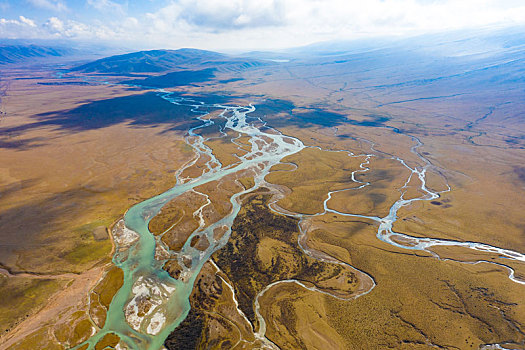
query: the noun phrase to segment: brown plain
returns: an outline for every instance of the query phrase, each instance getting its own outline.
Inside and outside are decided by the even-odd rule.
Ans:
[[[352,171],[358,171],[367,154],[372,154],[368,171],[355,176],[369,187],[335,193],[327,206],[345,213],[383,216],[398,198],[409,173],[395,158],[400,157],[411,167],[424,165],[422,155],[433,164],[427,176],[427,187],[443,192],[437,202],[420,201],[401,209],[393,230],[416,236],[481,242],[525,253],[524,216],[525,198],[523,149],[510,145],[505,138],[523,132],[523,125],[488,120],[485,124],[466,127],[475,117],[471,112],[482,110],[482,100],[467,97],[443,101],[416,101],[378,105],[378,99],[403,100],[406,96],[394,92],[386,97],[379,91],[360,92],[360,80],[347,90],[348,73],[324,75],[328,69],[339,70],[335,64],[316,71],[306,66],[258,68],[240,74],[243,83],[184,87],[193,94],[227,92],[232,95],[253,96],[267,124],[314,147],[287,158],[265,180],[288,188],[290,192],[276,204],[290,211],[312,214],[321,212],[327,192],[361,185],[350,181]],[[308,245],[370,274],[377,284],[371,292],[353,300],[343,300],[309,291],[294,284],[278,284],[261,298],[261,312],[267,321],[267,337],[281,347],[359,349],[395,348],[424,349],[431,347],[475,349],[484,344],[510,342],[514,348],[524,348],[525,288],[509,279],[507,268],[489,263],[468,264],[480,256],[457,248],[434,250],[450,260],[437,260],[428,252],[402,250],[377,240],[375,222],[328,214],[312,218],[311,230],[307,231]],[[7,165],[0,169],[3,192],[0,209],[11,214],[2,217],[3,230],[2,264],[14,274],[22,271],[53,274],[81,272],[110,260],[110,241],[95,241],[91,233],[97,226],[108,226],[134,203],[171,187],[173,171],[194,155],[182,142],[182,131],[163,124],[137,127],[129,120],[102,128],[70,132],[46,126],[4,138],[0,156]],[[196,315],[192,322],[204,321],[203,344],[238,344],[253,339],[248,325],[236,308],[225,280],[232,285],[244,311],[253,307],[254,285],[258,292],[278,275],[242,277],[231,272],[232,265],[223,250],[215,254],[221,272],[208,263],[202,272],[191,303],[197,303],[196,295],[216,295],[217,304],[199,306],[206,317]],[[38,86],[27,80],[13,80],[5,100],[8,115],[0,126],[11,128],[33,122],[35,113],[72,109],[89,95],[89,100],[138,95],[144,92],[109,86],[64,88]],[[257,243],[257,263],[271,265],[271,257],[296,243],[296,233],[285,240],[266,236]],[[214,221],[230,209],[225,200],[239,182],[251,183],[246,173],[226,180],[224,194],[212,194],[212,188],[200,188],[214,200]],[[24,338],[25,345],[39,342],[51,349],[62,347],[50,338],[45,326]],[[207,143],[221,161],[231,164],[236,147],[215,141]],[[39,305],[63,284],[33,284]],[[39,308],[35,306],[8,317],[6,330]],[[341,119],[337,123],[329,119],[321,123],[305,117],[321,110]],[[0,287],[30,290],[20,277],[6,277],[8,282]],[[405,196],[413,199],[421,194],[417,181],[409,182]],[[366,125],[371,113],[388,116],[382,125]],[[203,163],[202,159],[187,175],[199,176]],[[523,263],[508,262],[523,277]],[[219,326],[233,331],[227,340],[223,332],[214,332]],[[352,157],[336,150],[347,150],[358,156]],[[501,262],[499,257],[483,255],[489,260]],[[292,265],[296,258],[293,254],[285,262]],[[72,313],[71,323],[83,319]],[[176,212],[162,227],[179,217]],[[242,210],[250,211],[250,204],[245,202]],[[422,145],[414,149],[416,136]],[[272,110],[263,109],[273,103],[277,106]],[[245,96],[236,102],[251,102]],[[236,141],[247,146],[245,137]],[[217,78],[228,78],[227,72]],[[257,326],[251,314],[248,318]]]

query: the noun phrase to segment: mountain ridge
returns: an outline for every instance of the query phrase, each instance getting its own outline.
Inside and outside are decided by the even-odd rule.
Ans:
[[[9,64],[25,62],[31,59],[40,58],[59,57],[70,56],[76,54],[77,50],[70,48],[63,47],[43,46],[31,44],[30,45],[12,44],[0,45],[0,64]]]
[[[192,70],[197,66],[200,68],[213,68],[221,70],[229,70],[236,71],[269,64],[260,60],[231,56],[212,51],[189,48],[184,48],[176,50],[165,50],[161,49],[140,51],[119,55],[110,56],[71,68],[71,71],[85,73],[101,73],[108,74],[125,75],[137,73],[163,73],[171,71],[184,70]]]

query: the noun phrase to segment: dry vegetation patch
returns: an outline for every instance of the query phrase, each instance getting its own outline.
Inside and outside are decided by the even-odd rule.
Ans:
[[[523,313],[519,300],[525,296],[523,286],[509,280],[505,269],[487,264],[470,265],[451,261],[440,261],[423,252],[412,252],[392,247],[378,240],[375,236],[376,226],[367,226],[345,218],[324,215],[316,223],[318,229],[309,234],[309,242],[322,246],[323,250],[374,276],[377,285],[369,294],[348,302],[326,297],[325,304],[328,310],[329,323],[345,340],[347,348],[367,348],[411,346],[427,347],[433,344],[447,348],[452,347],[477,349],[481,344],[496,343],[509,340],[521,344],[524,338],[519,325],[523,323]],[[345,248],[349,254],[341,254],[340,248]],[[365,337],[368,341],[363,345]]]
[[[316,287],[322,290],[343,296],[351,294],[358,284],[357,278],[353,271],[342,266],[327,263],[316,260],[306,255],[298,246],[297,240],[299,232],[296,219],[275,214],[266,207],[270,195],[255,193],[244,198],[244,204],[234,223],[230,240],[225,247],[215,253],[217,264],[232,281],[240,308],[252,323],[257,325],[253,304],[256,296],[264,287],[276,281],[290,279],[296,279],[307,285]]]
[[[266,180],[271,183],[285,186],[291,189],[292,193],[280,200],[277,204],[287,210],[294,212],[310,214],[318,213],[323,211],[323,202],[327,197],[329,191],[355,187],[360,185],[352,181],[351,176],[352,171],[359,169],[359,165],[364,161],[365,156],[351,156],[346,152],[339,152],[323,151],[316,148],[307,148],[298,153],[284,158],[282,162],[289,162],[297,165],[297,169],[292,171],[279,171],[273,172],[266,176]]]
[[[185,124],[183,112],[154,94],[110,85],[38,85],[39,79],[11,80],[7,94],[2,100],[2,107],[6,113],[0,121],[0,157],[4,165],[0,165],[0,228],[1,234],[0,263],[13,272],[27,272],[48,275],[50,279],[9,277],[7,282],[0,285],[0,292],[8,297],[3,299],[12,311],[1,312],[6,318],[0,322],[8,329],[22,317],[30,315],[47,303],[49,296],[61,288],[71,288],[52,276],[63,273],[80,273],[110,260],[111,242],[100,234],[101,228],[108,227],[132,205],[170,188],[174,184],[173,171],[193,155],[183,148],[182,132],[177,130],[178,125]],[[50,335],[53,331],[37,331],[27,339],[40,344],[40,348],[54,348]],[[72,340],[81,339],[88,324],[79,319],[78,328],[72,324]],[[172,120],[177,113],[183,119]],[[16,302],[18,292],[23,299]],[[24,302],[30,302],[30,306],[24,308]],[[49,320],[41,319],[42,325]]]

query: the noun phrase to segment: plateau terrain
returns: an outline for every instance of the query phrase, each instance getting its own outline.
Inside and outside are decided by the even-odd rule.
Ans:
[[[465,31],[400,38],[325,42],[286,50],[229,54],[195,49],[147,50],[95,58],[95,51],[23,44],[0,45],[0,348],[5,349],[426,349],[525,349],[525,33],[520,29]]]

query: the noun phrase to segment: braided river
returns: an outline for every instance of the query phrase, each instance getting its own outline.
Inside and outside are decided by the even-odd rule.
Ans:
[[[299,152],[307,147],[299,139],[285,135],[265,125],[263,121],[249,115],[256,110],[254,106],[234,106],[218,104],[208,104],[187,98],[178,97],[168,91],[158,90],[158,96],[171,103],[185,106],[193,112],[201,124],[188,130],[185,140],[195,153],[195,157],[176,172],[176,184],[166,192],[135,205],[128,210],[123,219],[114,226],[112,233],[115,243],[114,264],[124,271],[124,283],[115,295],[109,307],[104,327],[98,330],[85,342],[74,349],[87,345],[90,350],[107,334],[114,333],[122,339],[115,349],[161,349],[166,338],[185,318],[190,310],[189,298],[196,278],[206,262],[211,260],[212,254],[223,247],[228,241],[233,223],[241,207],[239,197],[258,188],[271,186],[264,179],[274,165],[279,164],[285,157]],[[312,249],[307,245],[308,218],[329,213],[372,220],[378,225],[377,238],[402,249],[427,251],[439,258],[437,254],[429,249],[435,246],[456,246],[491,253],[510,260],[525,262],[525,254],[476,242],[466,242],[428,238],[420,238],[394,232],[393,227],[399,209],[416,201],[430,201],[439,197],[440,193],[426,187],[426,173],[433,165],[416,150],[423,144],[416,138],[411,138],[415,145],[410,149],[421,161],[423,165],[411,167],[401,158],[393,157],[411,172],[404,188],[416,177],[423,196],[412,199],[404,199],[402,193],[385,217],[366,216],[340,212],[329,208],[332,191],[326,194],[323,212],[311,215],[283,211],[274,202],[269,205],[273,211],[298,218],[300,232],[298,244],[304,253],[316,259],[335,264],[345,265],[353,270],[359,279],[358,289],[345,299],[357,298],[371,292],[376,285],[373,277],[320,251]],[[150,233],[148,226],[151,219],[171,200],[204,184],[218,180],[241,171],[251,171],[254,175],[254,187],[241,190],[230,197],[231,211],[221,219],[207,226],[203,217],[203,208],[211,202],[208,197],[206,203],[193,213],[200,223],[199,227],[193,231],[180,251],[170,251],[160,238]],[[222,137],[230,137],[226,132],[237,135],[229,141],[246,148],[237,141],[240,137],[249,137],[250,150],[231,165],[223,166],[205,143],[207,139],[199,131],[214,124],[214,120],[221,120]],[[294,283],[317,292],[328,293],[294,280],[285,280],[272,283],[260,292],[255,301],[255,310],[260,326],[253,332],[264,348],[278,348],[265,337],[266,324],[260,313],[259,299],[265,292],[281,283]],[[369,160],[375,154],[363,154],[364,159],[359,168],[352,173],[352,181],[361,185],[338,191],[357,191],[369,184],[357,180],[355,175],[369,171]],[[208,160],[201,175],[195,178],[182,177],[184,170],[194,165],[201,156]],[[168,259],[177,259],[183,270],[176,280],[162,268]],[[203,252],[191,246],[190,241],[195,235],[205,236],[211,244]],[[491,263],[504,266],[509,271],[509,278],[515,282],[525,285],[525,281],[516,278],[511,267],[498,263],[481,260],[473,263]],[[148,299],[152,306],[145,312],[139,310],[140,301]],[[212,118],[207,118],[209,110],[220,111],[219,116]],[[218,240],[214,232],[220,229],[227,231]],[[340,150],[351,157],[356,155],[348,151]]]

